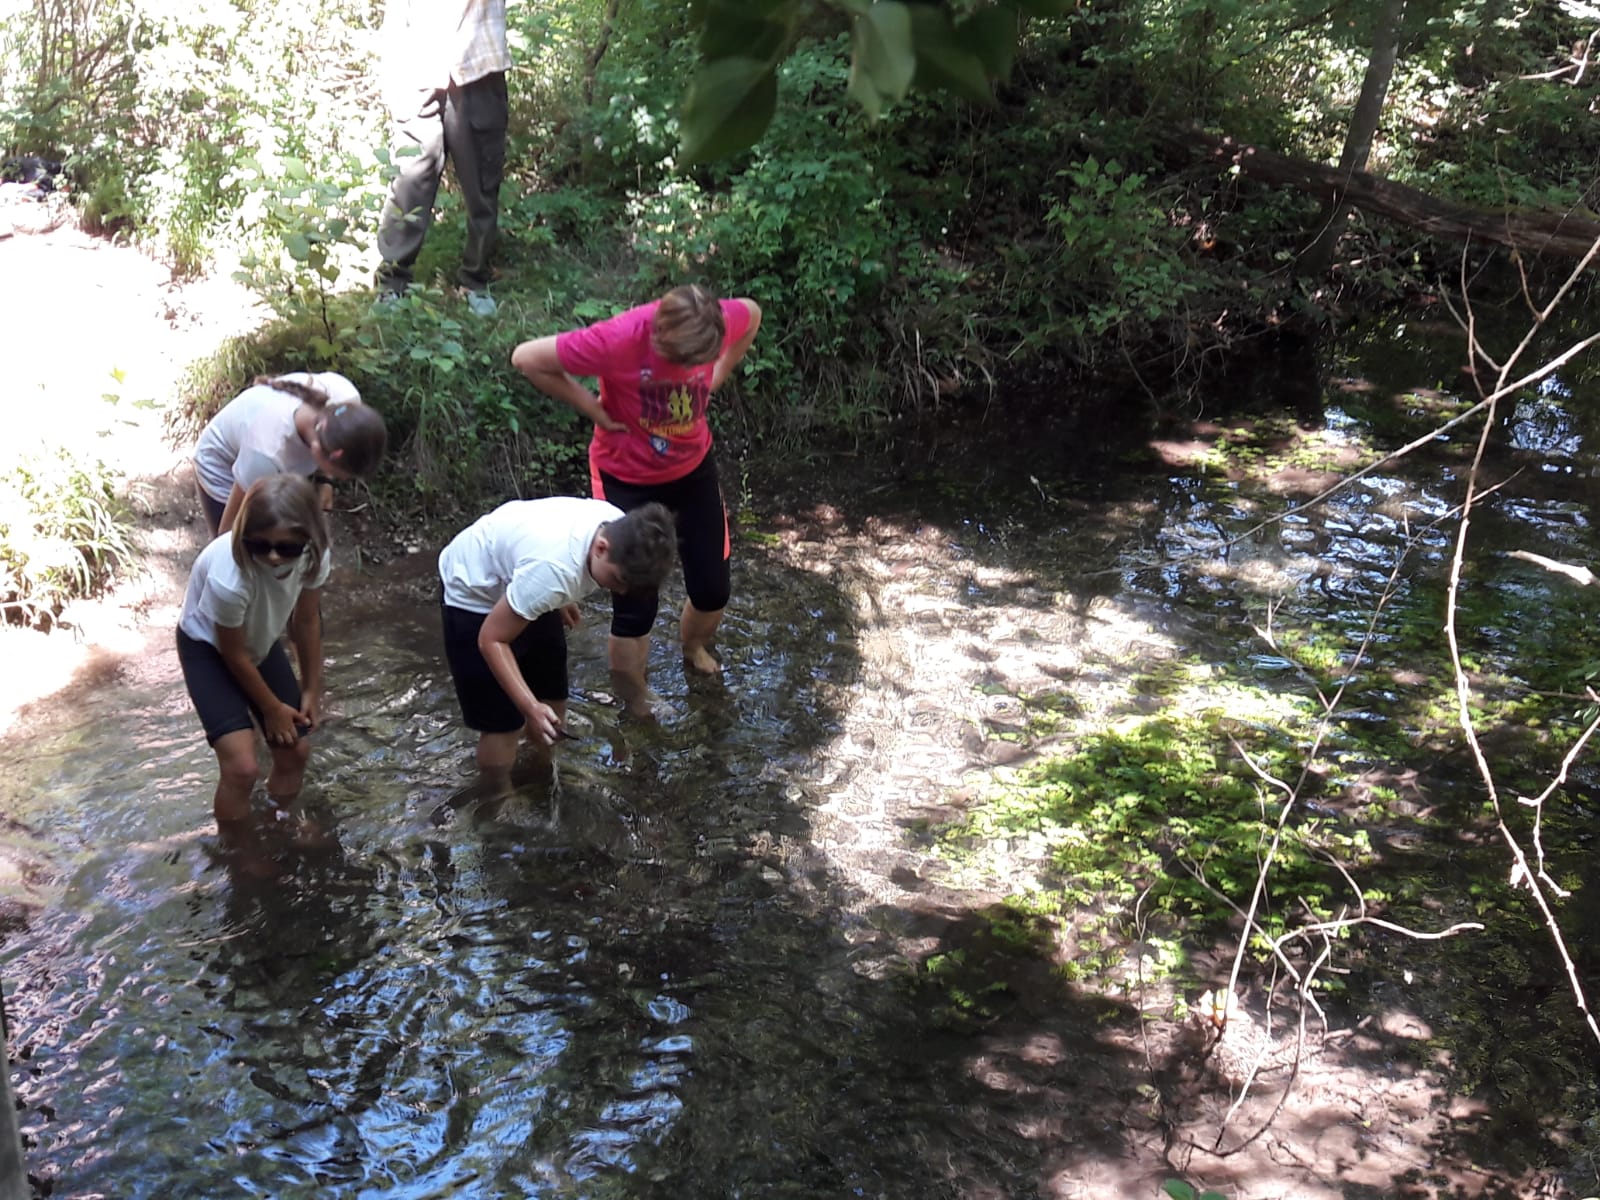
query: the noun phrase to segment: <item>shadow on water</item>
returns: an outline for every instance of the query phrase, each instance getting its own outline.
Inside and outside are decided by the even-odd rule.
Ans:
[[[997,445],[992,413],[955,418],[899,461],[839,463],[830,480],[769,481],[763,512],[744,513],[720,684],[684,679],[664,620],[651,670],[672,714],[656,729],[620,722],[604,688],[605,608],[591,603],[571,640],[574,732],[548,770],[526,763],[508,796],[480,796],[442,658],[427,554],[371,578],[338,577],[326,607],[333,721],[317,736],[307,794],[326,838],[310,848],[271,833],[248,854],[217,845],[208,817],[212,767],[169,651],[135,676],[86,696],[80,721],[8,756],[3,808],[53,884],[54,900],[4,951],[29,1163],[45,1195],[90,1197],[852,1196],[909,1197],[1152,1196],[1177,1166],[1284,1195],[1496,1194],[1463,1184],[1495,1119],[1507,1175],[1550,1156],[1540,1116],[1576,1104],[1568,1082],[1588,1059],[1526,913],[1488,943],[1506,984],[1489,984],[1472,947],[1358,937],[1334,1011],[1350,1035],[1334,1050],[1384,1084],[1392,1145],[1331,1103],[1237,1169],[1189,1146],[1224,1115],[1183,1069],[1181,1028],[1152,1043],[1136,988],[1072,986],[1054,964],[1092,953],[1024,928],[1031,953],[1013,953],[1015,879],[1067,883],[1025,831],[999,840],[1013,873],[959,879],[931,835],[981,801],[997,771],[1088,743],[1098,727],[1159,709],[1150,679],[1200,666],[1265,691],[1314,693],[1304,661],[1256,635],[1271,602],[1283,628],[1312,629],[1346,654],[1386,592],[1397,614],[1355,687],[1314,801],[1322,818],[1373,837],[1368,875],[1392,892],[1391,916],[1429,926],[1519,904],[1507,890],[1465,757],[1438,727],[1437,629],[1460,447],[1440,446],[1422,464],[1376,472],[1322,508],[1251,533],[1251,528],[1455,402],[1417,378],[1439,360],[1388,358],[1357,342],[1357,359],[1274,364],[1271,403],[1249,418],[1178,397],[1167,406],[1069,407]],[[1591,433],[1554,392],[1517,409],[1503,474],[1526,467],[1480,514],[1488,536],[1470,579],[1472,652],[1497,699],[1520,700],[1600,649],[1584,630],[1581,605],[1496,552],[1514,546],[1561,559],[1593,555],[1589,494],[1555,481],[1592,475]],[[1491,1050],[1542,1042],[1560,1079],[1513,1078]],[[1226,979],[1227,930],[1194,945],[1183,985]],[[1535,779],[1551,754],[1508,731],[1500,743],[1509,767]],[[1595,780],[1580,772],[1569,792],[1587,806]]]
[[[69,731],[15,753],[7,773],[6,808],[47,845],[59,896],[7,950],[5,969],[30,1165],[42,1193],[59,1196],[1032,1195],[1024,1138],[970,1121],[987,1107],[984,1086],[961,1068],[963,1046],[892,983],[862,973],[846,910],[877,909],[875,920],[915,923],[855,894],[812,844],[813,779],[862,671],[849,613],[827,579],[745,557],[721,643],[729,664],[725,684],[686,681],[662,642],[652,673],[674,713],[657,729],[622,724],[602,694],[605,611],[592,603],[572,641],[574,741],[561,747],[552,772],[527,763],[509,797],[479,797],[437,641],[432,582],[412,570],[332,589],[326,609],[334,719],[317,737],[307,797],[325,840],[309,849],[271,831],[247,851],[218,845],[208,818],[212,765],[171,662],[92,696]],[[1095,1006],[1062,996],[1060,1018],[1092,1030]]]
[[[1290,1091],[1340,1097],[1308,1112],[1275,1111],[1276,1084],[1256,1088],[1268,1101],[1228,1113],[1230,1093],[1185,1076],[1183,1029],[1155,1053],[1132,1037],[1107,1086],[1082,1089],[1117,1114],[1121,1150],[1194,1167],[1213,1185],[1271,1189],[1273,1162],[1204,1154],[1221,1127],[1233,1136],[1277,1122],[1262,1146],[1280,1166],[1295,1157],[1338,1195],[1553,1196],[1592,1189],[1600,1096],[1592,1079],[1595,1051],[1552,943],[1525,893],[1507,885],[1510,863],[1458,729],[1441,628],[1455,524],[1473,428],[1378,470],[1316,508],[1261,525],[1472,403],[1459,335],[1397,326],[1354,338],[1320,363],[1268,363],[1265,395],[1246,384],[1232,411],[1209,414],[1189,396],[1156,406],[1120,439],[1085,439],[1092,418],[1016,410],[1017,439],[997,446],[983,420],[951,420],[934,452],[909,454],[871,481],[856,470],[818,506],[798,487],[775,524],[824,559],[829,546],[852,546],[852,562],[874,564],[858,630],[899,607],[905,705],[928,702],[926,662],[945,656],[943,706],[966,716],[969,754],[945,764],[945,804],[909,805],[898,821],[912,835],[963,819],[963,800],[994,793],[971,769],[1087,752],[1111,725],[1171,710],[1177,675],[1307,700],[1329,694],[1370,635],[1299,808],[1352,847],[1350,891],[1330,867],[1335,903],[1425,931],[1478,920],[1484,932],[1434,943],[1369,929],[1346,937],[1323,999],[1337,1035],[1316,1044],[1317,1059],[1339,1058],[1344,1078],[1301,1066]],[[1580,565],[1594,560],[1594,371],[1575,366],[1507,404],[1482,480],[1496,489],[1476,507],[1459,620],[1479,728],[1515,831],[1530,846],[1531,816],[1514,798],[1538,792],[1584,725],[1580,675],[1600,660],[1588,595],[1507,555],[1517,549]],[[1584,885],[1596,780],[1581,758],[1545,812],[1551,875],[1575,895],[1557,906],[1580,979],[1593,988],[1596,911]],[[988,862],[1045,891],[1072,892],[1076,881],[1029,844],[1041,826],[1007,825],[990,810]],[[1004,1000],[972,1062],[1026,1062],[1016,1047],[1061,1025]],[[1195,991],[1227,981],[1238,922],[1207,946],[1195,926],[1179,981]],[[972,911],[942,928],[924,920],[929,962],[975,945],[1017,913]],[[1043,1177],[1096,1191],[1095,1152],[1067,1152],[1039,1125]],[[1033,1114],[1060,1112],[1048,1098],[1058,1071],[1015,1076]],[[1074,1070],[1114,1062],[1104,1036],[1071,1056]],[[1110,970],[1112,993],[1135,998],[1126,956]],[[1279,732],[1308,746],[1315,704]],[[1162,1104],[1129,1102],[1127,1089],[1154,1079]],[[1261,1014],[1267,981],[1246,974],[1246,1000]],[[1128,1173],[1117,1181],[1133,1195],[1157,1182]],[[990,960],[963,981],[1006,969]],[[1282,1194],[1312,1195],[1306,1176]],[[1057,943],[1056,957],[1089,952]]]

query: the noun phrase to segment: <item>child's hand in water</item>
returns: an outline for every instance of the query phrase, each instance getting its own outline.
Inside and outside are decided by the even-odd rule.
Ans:
[[[295,724],[302,719],[299,710],[285,703],[279,703],[273,710],[263,715],[264,732],[267,743],[273,746],[292,746],[300,736]]]
[[[561,606],[560,611],[563,627],[570,630],[577,627],[581,622],[581,611],[575,603]]]
[[[321,694],[304,696],[296,718],[297,729],[301,734],[310,732],[319,726],[322,703]]]
[[[553,709],[547,705],[536,703],[526,722],[526,729],[529,735],[536,743],[548,746],[553,745],[559,736],[560,724],[559,718]]]

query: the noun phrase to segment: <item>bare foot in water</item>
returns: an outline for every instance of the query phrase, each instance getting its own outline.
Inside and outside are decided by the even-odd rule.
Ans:
[[[219,822],[217,845],[220,856],[237,880],[253,882],[267,882],[275,880],[284,873],[283,866],[264,847],[258,831],[249,820]]]
[[[274,831],[280,836],[286,836],[288,845],[299,850],[319,850],[328,848],[334,844],[333,836],[315,819],[296,807],[279,805],[272,813]]]
[[[317,821],[309,817],[301,816],[295,820],[289,844],[300,850],[326,850],[335,845],[334,837]]]
[[[693,649],[685,648],[684,653],[684,661],[686,668],[697,673],[708,675],[715,675],[721,673],[722,665],[710,652],[708,648],[701,646]]]

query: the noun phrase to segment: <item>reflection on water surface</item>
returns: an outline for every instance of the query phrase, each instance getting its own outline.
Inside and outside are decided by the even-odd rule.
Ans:
[[[313,850],[270,841],[258,855],[224,854],[208,820],[213,767],[171,664],[86,696],[80,720],[12,757],[3,789],[13,851],[50,864],[55,901],[4,948],[30,1168],[62,1197],[1041,1196],[1038,1099],[979,1078],[967,1042],[896,982],[954,909],[896,804],[936,808],[976,770],[1002,762],[1024,735],[996,738],[1009,662],[1025,658],[1082,709],[1137,706],[1132,679],[1151,663],[1184,657],[1222,665],[1266,686],[1303,687],[1302,668],[1253,633],[1272,601],[1281,627],[1319,625],[1358,640],[1378,598],[1433,621],[1458,497],[1451,462],[1381,469],[1318,508],[1243,535],[1299,497],[1265,480],[1204,467],[1134,468],[1108,460],[1088,479],[1080,457],[1039,444],[1024,466],[939,468],[877,485],[845,515],[812,514],[822,549],[804,570],[751,544],[738,554],[734,603],[723,629],[724,683],[686,682],[660,636],[652,674],[673,714],[658,730],[622,724],[603,694],[605,610],[592,603],[572,641],[574,742],[560,748],[553,771],[528,765],[508,798],[476,795],[424,578],[336,582],[328,609],[329,681],[337,719],[317,736],[307,795],[330,840]],[[1514,547],[1569,560],[1594,557],[1588,492],[1551,489],[1532,471],[1485,501],[1472,640],[1484,666],[1532,676],[1590,650],[1549,617],[1572,598],[1497,552]],[[1376,669],[1350,696],[1351,726],[1405,726],[1405,705],[1431,687],[1403,626],[1373,639]],[[1517,408],[1510,452],[1588,462],[1591,433],[1551,387]],[[1343,390],[1321,433],[1336,451],[1383,431],[1397,445],[1417,416],[1378,410],[1399,388]],[[1083,1030],[1084,1078],[1112,1075],[1106,1095],[1133,1089],[1143,1068],[1096,1042],[1106,1011],[1061,989],[1050,1017]],[[1083,1155],[1115,1160],[1125,1131],[1074,1125],[1058,1135]],[[826,552],[833,521],[882,552],[848,559]],[[1415,830],[1379,830],[1410,870],[1426,871]]]

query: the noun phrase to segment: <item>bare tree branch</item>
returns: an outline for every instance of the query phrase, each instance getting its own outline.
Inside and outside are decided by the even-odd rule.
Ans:
[[[1481,744],[1471,712],[1471,684],[1461,660],[1458,620],[1461,577],[1471,525],[1471,510],[1478,496],[1477,483],[1487,446],[1495,426],[1495,405],[1509,392],[1505,381],[1559,303],[1574,287],[1583,273],[1600,252],[1600,237],[1596,238],[1579,265],[1574,269],[1549,303],[1537,309],[1531,326],[1500,370],[1495,390],[1476,407],[1486,408],[1488,418],[1482,427],[1468,475],[1450,568],[1445,626],[1457,696],[1457,718],[1492,807],[1498,832],[1513,857],[1511,884],[1525,886],[1533,898],[1563,962],[1575,1003],[1596,1041],[1600,1043],[1600,1029],[1548,897],[1549,877],[1544,873],[1541,848],[1538,868],[1530,866],[1527,855],[1507,823],[1494,773]],[[1599,333],[1578,343],[1579,348],[1600,340]],[[1469,338],[1476,340],[1475,330],[1469,325]]]
[[[1589,568],[1571,565],[1526,551],[1508,551],[1504,556],[1530,562],[1552,572],[1564,575],[1581,585],[1591,585],[1600,580]]]

